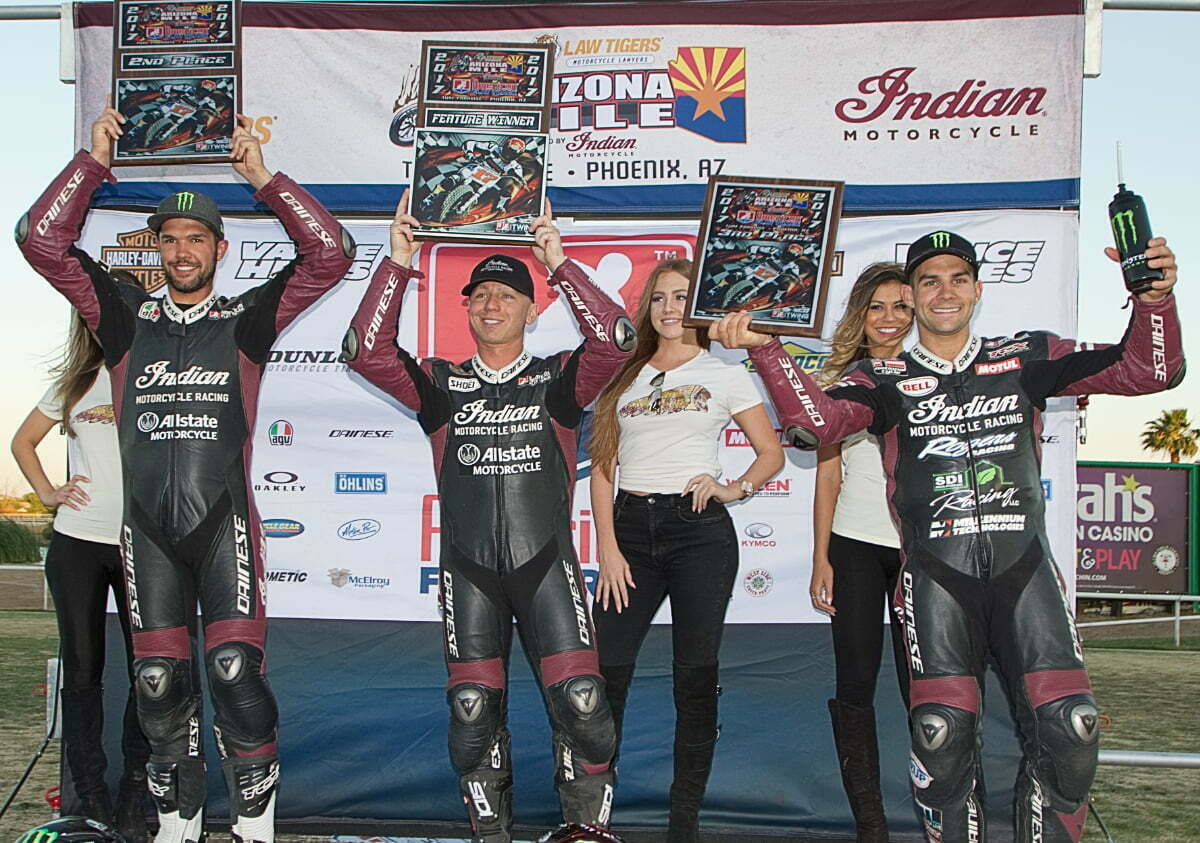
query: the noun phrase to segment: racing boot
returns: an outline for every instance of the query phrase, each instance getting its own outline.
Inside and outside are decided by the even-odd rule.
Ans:
[[[157,810],[159,821],[159,829],[154,843],[200,843],[204,840],[203,821],[203,805],[206,794],[205,767],[204,761],[199,758],[186,757],[175,760],[163,761],[152,760],[147,764],[148,788]]]
[[[512,777],[510,768],[494,769],[483,768],[460,777],[460,792],[467,807],[472,827],[472,843],[512,843]]]
[[[116,828],[128,843],[147,843],[149,835],[146,819],[148,793],[146,767],[150,754],[150,748],[137,717],[135,690],[131,686],[124,717],[122,740],[124,760],[124,772],[120,783],[115,813]]]
[[[676,715],[674,746],[674,778],[670,790],[670,806],[667,843],[694,843],[699,840],[699,812],[709,777],[719,728],[717,721],[719,687],[717,665],[691,667],[675,664],[673,668]]]
[[[148,794],[146,771],[144,766],[140,768],[127,767],[121,780],[118,795],[115,814],[116,829],[127,843],[148,843],[149,833],[146,818],[146,801]]]
[[[101,739],[103,723],[102,687],[97,685],[75,690],[61,691],[63,749],[79,804],[79,812],[89,818],[108,825],[112,825],[112,806],[105,779],[107,763]]]
[[[279,765],[277,755],[264,755],[249,757],[231,757],[223,762],[223,769],[229,793],[232,817],[231,837],[235,843],[273,843],[276,793],[279,777]]]
[[[852,705],[831,698],[828,703],[832,721],[834,738],[844,787],[856,824],[858,843],[888,843],[888,828],[880,788],[880,774],[874,708]]]

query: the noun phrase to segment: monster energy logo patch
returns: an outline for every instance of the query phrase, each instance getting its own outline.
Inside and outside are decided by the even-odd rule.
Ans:
[[[40,828],[36,828],[27,832],[19,838],[18,843],[52,843],[60,836],[59,832]]]
[[[1116,213],[1110,218],[1114,236],[1117,241],[1121,252],[1126,252],[1138,241],[1138,237],[1133,208]]]
[[[941,249],[949,247],[950,241],[950,232],[940,231],[942,232],[936,232],[929,235],[931,244],[935,248]]]
[[[195,194],[191,192],[181,192],[176,195],[176,207],[177,211],[186,211],[191,210],[195,198]]]

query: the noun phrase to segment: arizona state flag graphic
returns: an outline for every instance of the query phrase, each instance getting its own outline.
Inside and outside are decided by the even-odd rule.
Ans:
[[[745,49],[724,47],[680,47],[675,59],[669,62],[669,73],[675,93],[677,126],[718,142],[746,143],[745,116]]]

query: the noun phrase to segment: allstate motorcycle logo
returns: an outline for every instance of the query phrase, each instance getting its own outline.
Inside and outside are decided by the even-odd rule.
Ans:
[[[338,528],[337,533],[340,538],[349,541],[357,541],[371,538],[381,531],[381,523],[375,519],[365,518],[359,518],[344,523]]]
[[[482,454],[478,446],[472,443],[465,443],[459,447],[457,454],[459,462],[463,465],[474,465],[480,458]]]
[[[753,569],[746,574],[743,580],[743,584],[747,592],[754,596],[761,596],[770,592],[773,586],[773,577],[771,573],[765,569]]]
[[[292,519],[275,518],[262,520],[263,535],[269,538],[287,538],[296,536],[304,532],[304,524]]]
[[[140,432],[148,433],[156,429],[160,422],[160,418],[156,413],[147,411],[138,416],[137,425]]]

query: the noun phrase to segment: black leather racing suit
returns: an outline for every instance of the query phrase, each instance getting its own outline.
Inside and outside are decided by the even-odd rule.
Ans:
[[[983,841],[985,834],[979,752],[981,684],[987,656],[995,657],[1016,715],[1024,754],[1016,787],[1016,841],[1079,841],[1098,754],[1097,714],[1072,613],[1046,537],[1040,469],[1041,414],[1049,397],[1089,393],[1146,394],[1170,388],[1182,379],[1184,363],[1173,295],[1157,303],[1134,302],[1130,328],[1119,344],[1086,350],[1050,333],[1033,332],[995,339],[972,338],[954,361],[941,360],[919,345],[896,359],[862,361],[824,394],[774,340],[750,353],[784,424],[802,447],[831,444],[864,427],[881,438],[891,512],[900,527],[904,562],[892,607],[904,628],[911,679],[912,750],[909,773],[930,841]]]
[[[191,831],[206,794],[200,727],[201,690],[188,636],[198,598],[202,609],[215,730],[241,832],[260,839],[271,831],[276,776],[276,704],[265,679],[264,650],[266,633],[263,542],[247,476],[259,385],[269,350],[279,332],[339,281],[351,265],[354,243],[333,217],[288,177],[279,173],[255,195],[275,212],[297,244],[298,257],[266,283],[232,299],[213,297],[184,311],[167,296],[152,298],[139,287],[116,281],[107,268],[73,245],[80,235],[93,191],[112,174],[85,152],[79,152],[18,225],[17,239],[28,262],[75,306],[100,341],[111,374],[125,489],[122,545],[135,652],[139,716],[152,747],[149,784],[164,822]]]
[[[345,355],[351,368],[416,412],[432,448],[440,498],[441,526],[440,568],[445,654],[448,666],[449,748],[477,841],[511,840],[511,768],[506,713],[506,682],[514,615],[522,643],[543,687],[552,724],[557,788],[565,821],[607,825],[613,792],[614,729],[601,678],[583,578],[573,547],[570,523],[575,474],[577,429],[584,411],[625,361],[634,333],[624,312],[596,288],[578,266],[568,259],[551,277],[572,310],[586,339],[578,349],[543,359],[525,353],[501,371],[493,371],[475,357],[459,366],[440,359],[417,360],[396,345],[399,311],[406,284],[418,274],[386,259],[377,271],[346,336]]]

